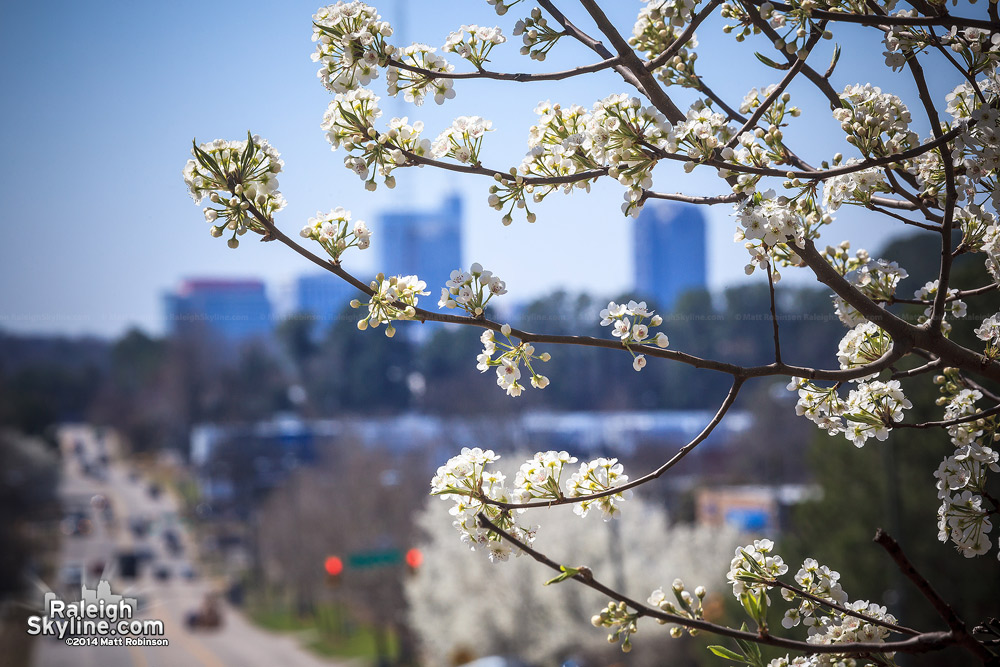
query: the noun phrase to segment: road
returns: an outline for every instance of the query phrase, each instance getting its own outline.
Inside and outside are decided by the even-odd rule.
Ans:
[[[183,620],[201,605],[207,594],[219,591],[220,583],[207,578],[182,576],[186,569],[196,567],[190,560],[197,547],[177,516],[177,501],[167,492],[154,497],[149,492],[149,482],[129,470],[113,448],[88,427],[66,427],[59,433],[64,463],[63,477],[59,491],[65,506],[77,515],[64,526],[64,533],[70,533],[82,526],[84,534],[64,536],[60,554],[60,580],[51,586],[66,599],[77,600],[80,594],[76,579],[81,573],[90,589],[102,578],[110,580],[113,593],[139,598],[139,618],[162,620],[169,646],[69,646],[55,638],[38,638],[34,653],[35,667],[105,667],[248,666],[328,667],[345,664],[327,661],[304,650],[295,637],[274,634],[252,625],[241,613],[222,602],[222,629],[190,631]],[[153,566],[146,566],[135,580],[125,580],[117,570],[117,551],[148,548]],[[173,532],[182,544],[182,551],[173,554],[166,546],[165,532]],[[92,503],[94,496],[102,496],[112,506],[114,519],[107,521],[100,499]],[[147,522],[149,531],[143,535],[130,529],[132,522]],[[166,581],[153,576],[156,569],[167,570],[172,574]],[[106,455],[106,464],[96,463]]]

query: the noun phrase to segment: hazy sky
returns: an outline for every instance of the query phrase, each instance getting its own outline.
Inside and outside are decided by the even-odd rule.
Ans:
[[[427,169],[397,170],[398,189],[366,193],[361,181],[343,167],[344,151],[332,153],[318,125],[331,96],[316,79],[310,18],[319,3],[298,1],[9,3],[0,4],[0,72],[4,101],[0,108],[0,139],[10,153],[2,169],[6,194],[0,245],[0,331],[114,335],[133,325],[162,331],[161,295],[187,276],[263,277],[276,298],[286,295],[294,275],[312,270],[286,247],[245,241],[236,252],[210,236],[200,212],[187,195],[181,176],[192,139],[239,138],[249,129],[271,140],[286,162],[280,188],[290,202],[277,221],[292,233],[313,213],[342,205],[369,222],[386,207],[435,206],[446,191],[457,190],[465,201],[464,253],[466,264],[477,260],[507,280],[511,299],[531,298],[558,287],[613,294],[631,283],[631,224],[619,211],[623,189],[613,181],[597,186],[591,194],[552,195],[538,209],[538,222],[529,226],[522,217],[506,228],[485,202],[490,181]],[[543,99],[587,105],[611,93],[631,91],[612,73],[554,83],[456,82],[457,98],[445,104],[416,107],[386,97],[384,76],[372,83],[388,118],[399,115],[424,120],[431,139],[457,115],[481,115],[492,120],[497,131],[487,137],[482,161],[489,166],[508,167],[521,162],[535,104]],[[375,6],[398,27],[403,6],[407,18],[393,42],[422,41],[438,47],[462,22],[500,25],[508,36],[524,2],[499,19],[484,0],[392,0]],[[701,27],[698,72],[736,105],[747,90],[779,79],[754,59],[753,50],[768,51],[766,39],[737,44],[721,33],[721,21],[710,21]],[[789,91],[806,112],[786,134],[793,146],[815,164],[838,150],[842,137],[825,104],[808,84],[796,82]],[[857,28],[840,33],[845,55],[833,81],[836,88],[866,80],[911,95],[908,75],[884,70],[879,42],[863,50]],[[714,288],[744,280],[745,251],[731,240],[736,225],[727,206],[710,208],[710,283]],[[494,69],[545,72],[597,60],[593,54],[564,39],[544,64],[517,55],[518,37],[495,50]],[[672,163],[658,170],[655,189],[706,194],[725,192],[725,185],[707,167],[687,176]],[[826,242],[859,237],[873,248],[900,229],[884,221],[873,225],[851,210],[842,210],[837,228],[825,233]],[[614,0],[609,13],[623,31],[630,32],[640,1]],[[377,270],[375,248],[346,261],[363,278]],[[930,66],[941,99],[959,80],[948,71]],[[814,55],[817,69],[825,69],[830,42]],[[684,109],[694,99],[689,91],[670,90]],[[568,11],[586,31],[597,32],[578,11]],[[916,127],[926,129],[918,107],[911,104]],[[965,13],[986,16],[982,2]]]

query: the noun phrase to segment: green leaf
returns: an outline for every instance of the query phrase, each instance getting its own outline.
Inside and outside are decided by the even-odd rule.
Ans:
[[[548,585],[564,581],[575,576],[580,572],[579,568],[568,567],[560,565],[561,574],[545,582],[544,585]]]
[[[836,44],[834,52],[831,61],[830,65],[827,71],[826,77],[829,77],[833,72],[838,62],[841,55],[841,48],[839,44]]]
[[[755,53],[755,55],[759,61],[768,66],[775,69],[780,70],[786,70],[789,68],[789,64],[780,64],[766,57],[759,53]]]
[[[715,655],[723,658],[737,661],[743,663],[748,663],[744,656],[722,646],[714,645],[706,647]]]

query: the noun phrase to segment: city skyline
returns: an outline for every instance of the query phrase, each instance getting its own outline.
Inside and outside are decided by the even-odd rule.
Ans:
[[[0,135],[9,151],[0,282],[17,287],[0,294],[0,329],[7,332],[115,336],[136,325],[155,334],[164,331],[159,297],[187,276],[260,277],[271,288],[289,284],[305,270],[301,258],[274,243],[244,242],[235,252],[211,237],[180,178],[193,139],[242,138],[248,129],[270,140],[286,161],[279,185],[289,204],[276,221],[292,235],[317,211],[344,205],[359,219],[374,221],[378,211],[401,206],[431,207],[446,191],[461,194],[466,211],[461,256],[505,277],[511,300],[530,300],[566,285],[592,293],[617,293],[629,287],[632,221],[621,214],[623,186],[603,178],[589,192],[555,193],[531,207],[539,222],[529,225],[520,214],[508,228],[487,204],[489,179],[428,168],[396,170],[397,190],[365,191],[364,182],[343,167],[343,152],[331,153],[319,125],[331,95],[316,81],[310,20],[319,3],[291,0],[285,3],[246,2],[239,7],[183,1],[122,10],[109,2],[73,16],[78,28],[63,35],[61,49],[51,49],[52,5],[5,4],[0,29],[0,71],[9,103],[0,108]],[[397,115],[424,122],[430,140],[461,115],[481,115],[495,123],[483,144],[483,164],[502,169],[521,163],[540,100],[591,106],[597,99],[630,90],[610,69],[584,78],[533,84],[462,80],[453,101],[417,107],[387,96],[384,73],[370,84],[384,111],[380,124]],[[516,16],[498,17],[487,3],[463,3],[461,16],[437,10],[432,0],[374,3],[387,21],[406,26],[405,38],[439,45],[460,22],[500,25],[508,36]],[[699,53],[698,70],[731,101],[774,79],[774,73],[751,57],[753,45],[727,44],[719,50]],[[842,139],[825,100],[808,87],[791,90],[809,120],[789,125],[784,136],[812,164],[831,157]],[[762,279],[743,275],[747,252],[732,240],[737,224],[728,205],[706,208],[710,288]],[[215,75],[232,67],[233,53],[205,46],[219,42],[220,31],[257,38],[268,45],[259,56],[237,55],[267,92],[234,105],[231,82]],[[491,52],[491,66],[502,71],[552,71],[580,65],[592,57],[576,45],[559,43],[543,64],[527,60],[511,42]],[[869,224],[864,210],[843,208],[823,243],[854,239],[857,245],[875,249],[901,228]],[[878,49],[848,38],[833,85],[858,83],[858,71],[873,84],[893,88],[892,72],[870,72],[864,63],[882,58]],[[679,163],[658,166],[657,189],[713,196],[726,188],[712,169],[699,168],[685,176]],[[387,236],[376,231],[370,252],[348,252],[344,266],[366,282],[380,269],[373,260]],[[623,32],[632,29],[640,3],[609,4],[608,16]],[[738,82],[726,77],[736,57],[747,69]],[[684,108],[695,99],[689,90],[670,91]],[[65,75],[65,52],[75,53],[72,78]],[[699,31],[720,31],[720,22],[713,17]],[[567,9],[572,20],[587,21],[579,7]],[[928,130],[915,113],[914,129],[925,136]],[[927,76],[940,79],[943,71],[930,66]],[[72,211],[72,225],[60,221],[65,210]],[[782,281],[802,280],[788,270]],[[64,119],[66,108],[73,108],[73,123]],[[455,58],[457,72],[467,66]]]

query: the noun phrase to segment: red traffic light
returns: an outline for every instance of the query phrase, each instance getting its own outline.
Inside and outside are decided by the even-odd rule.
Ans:
[[[423,556],[421,551],[416,548],[410,548],[405,555],[405,563],[412,569],[416,569],[423,563]]]
[[[331,576],[337,576],[341,574],[344,568],[342,560],[336,556],[330,556],[325,559],[324,568],[327,574]]]

